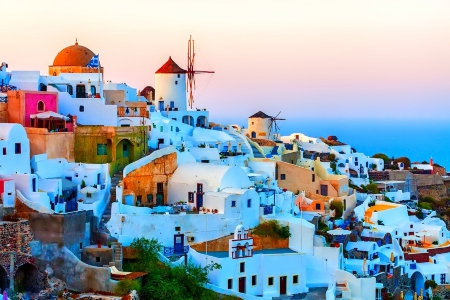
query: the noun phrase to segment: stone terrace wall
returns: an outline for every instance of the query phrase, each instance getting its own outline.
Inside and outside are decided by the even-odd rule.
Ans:
[[[6,222],[0,221],[0,252],[5,252],[9,251],[22,253],[26,255],[31,255],[31,251],[29,243],[34,239],[33,234],[30,227],[29,222],[25,220],[26,221],[12,222]]]

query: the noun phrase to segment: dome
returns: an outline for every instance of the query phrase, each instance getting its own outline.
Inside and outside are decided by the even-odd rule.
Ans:
[[[77,66],[86,67],[95,54],[89,49],[85,47],[80,45],[76,41],[75,45],[70,46],[65,48],[58,53],[53,62],[53,66]]]

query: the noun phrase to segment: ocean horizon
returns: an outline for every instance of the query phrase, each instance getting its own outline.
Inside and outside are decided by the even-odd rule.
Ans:
[[[448,150],[450,146],[450,128],[448,121],[440,119],[436,120],[413,120],[409,119],[397,120],[375,119],[353,120],[321,118],[311,119],[299,118],[295,119],[287,117],[287,120],[277,122],[280,128],[279,133],[283,136],[293,133],[302,133],[308,136],[326,138],[331,135],[337,136],[339,141],[349,144],[359,152],[362,152],[369,156],[379,153],[383,153],[390,157],[397,157],[406,156],[413,162],[429,161],[432,156],[434,162],[446,168],[449,173],[450,169],[450,154]],[[247,121],[241,120],[237,123],[230,120],[227,121],[217,120],[224,124],[237,124],[247,126]],[[214,115],[211,120],[214,121]]]

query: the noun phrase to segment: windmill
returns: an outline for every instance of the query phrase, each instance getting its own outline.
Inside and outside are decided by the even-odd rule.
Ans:
[[[268,128],[268,130],[269,132],[275,141],[278,136],[278,132],[280,129],[277,123],[277,121],[285,120],[287,119],[279,118],[277,117],[281,114],[281,110],[275,117],[270,117],[270,124]]]
[[[194,89],[195,91],[195,74],[202,74],[207,73],[212,74],[216,72],[212,71],[208,71],[194,70],[195,55],[194,44],[194,40],[192,40],[192,36],[190,36],[190,38],[188,42],[188,50],[187,57],[188,61],[187,70],[187,81],[186,88],[187,86],[187,91],[189,94],[189,98],[188,102],[191,109],[192,109],[194,101],[193,94]]]

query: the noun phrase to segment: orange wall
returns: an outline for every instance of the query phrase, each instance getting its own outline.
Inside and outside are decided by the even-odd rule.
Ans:
[[[47,153],[47,156],[49,159],[54,158],[65,158],[70,162],[74,162],[74,148],[75,136],[73,132],[61,132],[49,133],[46,128],[37,128],[25,127],[30,144],[30,157],[39,154]]]
[[[171,178],[177,167],[177,157],[176,152],[156,159],[150,163],[130,172],[124,179],[124,195],[134,193],[136,202],[136,196],[141,195],[142,197],[142,203],[147,204],[147,194],[153,194],[153,203],[156,203],[157,183],[162,181],[164,184],[164,203],[167,204],[167,184],[170,178]]]

